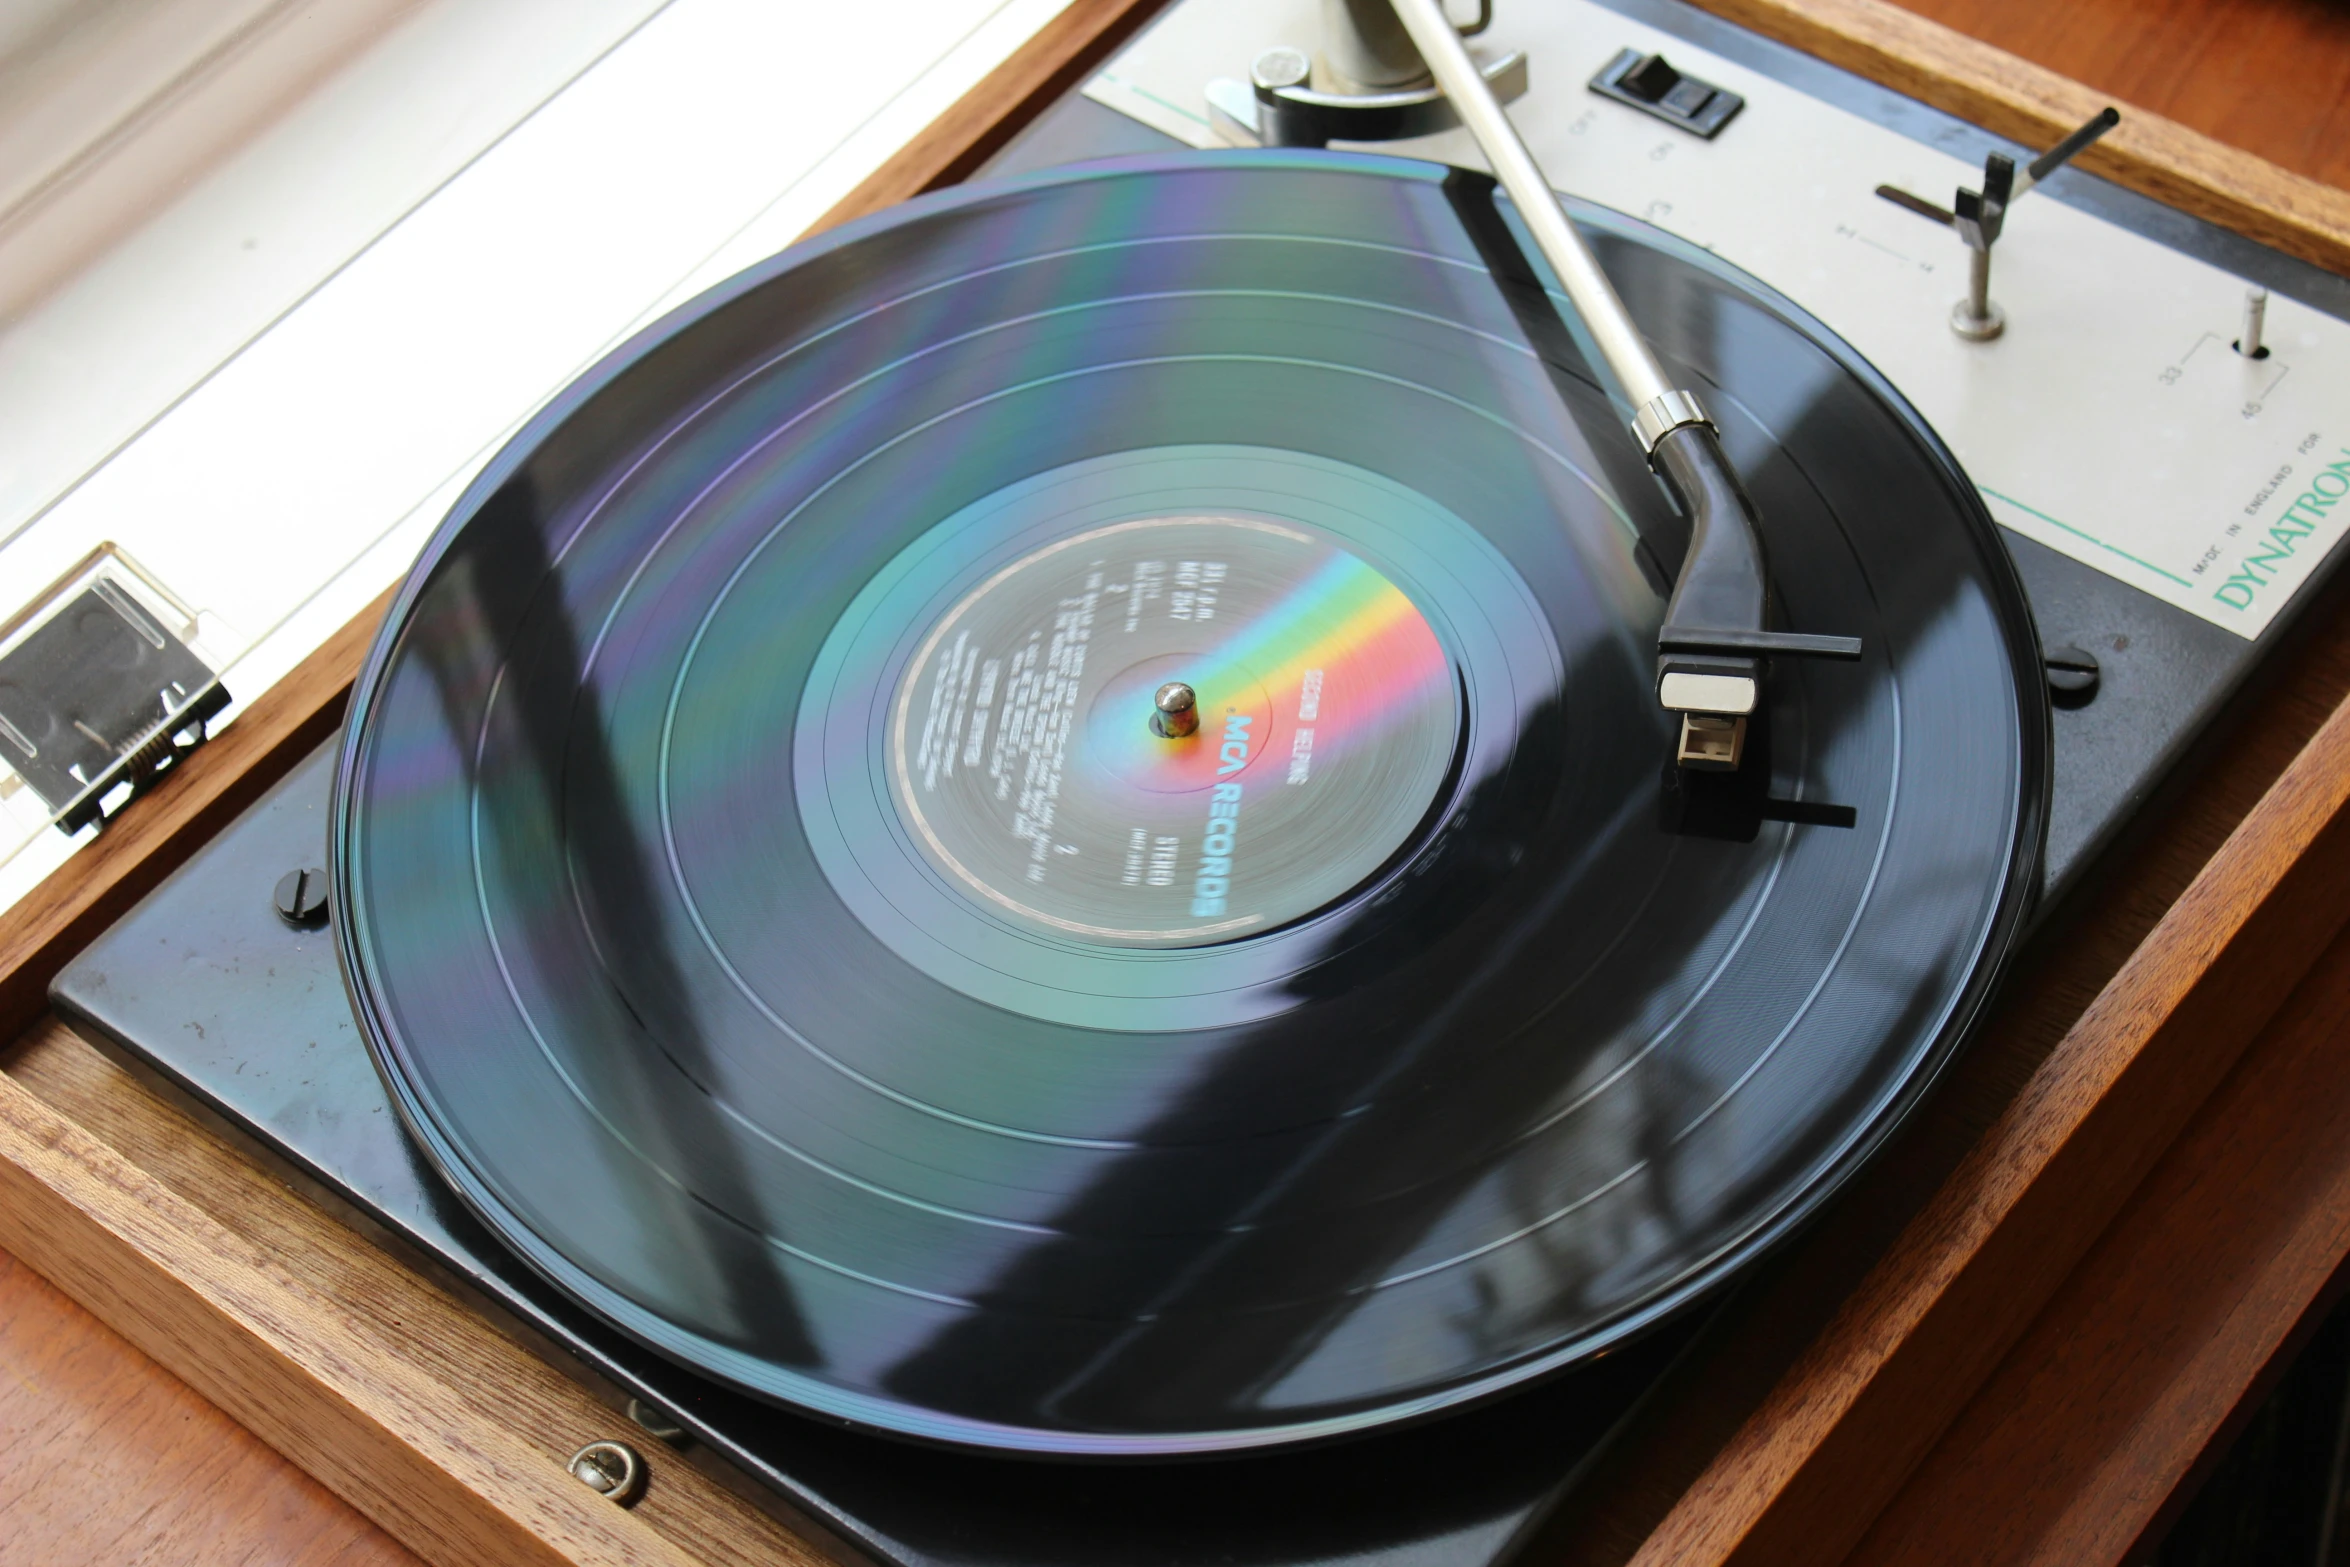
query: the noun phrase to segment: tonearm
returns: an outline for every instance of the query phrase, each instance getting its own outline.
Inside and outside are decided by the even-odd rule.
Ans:
[[[1655,690],[1660,705],[1681,718],[1676,761],[1687,768],[1728,769],[1739,766],[1748,721],[1761,705],[1762,680],[1771,658],[1793,656],[1855,660],[1862,650],[1858,638],[1768,630],[1768,573],[1754,507],[1725,453],[1711,416],[1693,390],[1673,384],[1501,105],[1525,90],[1526,61],[1514,51],[1481,68],[1462,42],[1490,21],[1489,3],[1467,28],[1454,25],[1438,0],[1328,0],[1333,64],[1353,91],[1316,90],[1309,82],[1310,62],[1300,50],[1275,50],[1259,61],[1246,99],[1233,84],[1217,83],[1209,95],[1231,136],[1273,145],[1318,145],[1330,139],[1383,139],[1464,126],[1480,146],[1584,327],[1639,446],[1689,518],[1691,536],[1658,635]]]

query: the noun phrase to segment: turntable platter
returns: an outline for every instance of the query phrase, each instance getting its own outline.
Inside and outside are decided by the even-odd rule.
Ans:
[[[1737,776],[1678,775],[1651,688],[1654,638],[1682,534],[1479,177],[1347,154],[1207,154],[1137,160],[937,195],[788,253],[683,308],[587,375],[492,462],[425,551],[355,688],[333,815],[338,941],[360,1020],[398,1107],[433,1164],[506,1245],[603,1319],[709,1376],[816,1415],[912,1436],[1049,1454],[1181,1454],[1329,1437],[1450,1408],[1603,1352],[1699,1297],[1790,1229],[1880,1142],[1974,1022],[2028,903],[2047,789],[2047,717],[2028,611],[1993,527],[1947,450],[1867,365],[1785,301],[1707,255],[1611,212],[1577,212],[1662,356],[1703,389],[1758,506],[1788,621],[1861,635],[1863,661],[1782,669]]]

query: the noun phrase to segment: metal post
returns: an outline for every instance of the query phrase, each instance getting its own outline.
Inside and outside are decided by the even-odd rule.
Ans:
[[[1969,271],[1968,294],[1951,313],[1951,327],[1959,336],[1975,341],[1986,341],[2000,336],[2004,328],[2004,312],[1990,299],[1991,248],[1986,244],[1969,250]]]
[[[2268,297],[2266,288],[2255,285],[2248,288],[2245,298],[2241,332],[2235,346],[2237,352],[2248,359],[2266,358],[2268,352],[2263,342],[2266,306]]]

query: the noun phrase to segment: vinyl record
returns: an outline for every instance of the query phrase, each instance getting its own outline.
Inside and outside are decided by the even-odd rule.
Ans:
[[[354,693],[332,821],[340,951],[368,1044],[425,1155],[506,1245],[610,1324],[715,1379],[814,1414],[911,1436],[1042,1453],[1160,1455],[1310,1440],[1437,1412],[1595,1355],[1702,1295],[1791,1228],[1882,1139],[1973,1022],[2030,897],[2047,787],[2047,717],[2027,608],[1995,529],[1951,457],[1880,376],[1791,305],[1709,256],[1611,212],[1576,212],[1671,374],[1702,391],[1759,506],[1786,624],[1864,639],[1859,664],[1782,664],[1738,775],[1679,774],[1652,690],[1654,637],[1684,537],[1486,179],[1388,158],[1274,152],[1153,157],[938,195],[798,248],[711,292],[614,354],[536,418],[461,499],[404,588]]]

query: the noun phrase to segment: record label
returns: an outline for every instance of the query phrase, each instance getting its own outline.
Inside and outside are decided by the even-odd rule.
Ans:
[[[1125,946],[1191,946],[1276,928],[1344,896],[1397,853],[1427,816],[1460,746],[1458,678],[1430,623],[1395,582],[1337,543],[1305,530],[1243,517],[1170,517],[1094,529],[1036,551],[997,572],[944,615],[905,670],[893,703],[889,744],[892,793],[924,855],[986,905],[1063,936]],[[1166,688],[1184,691],[1191,717],[1172,733],[1155,699]]]

